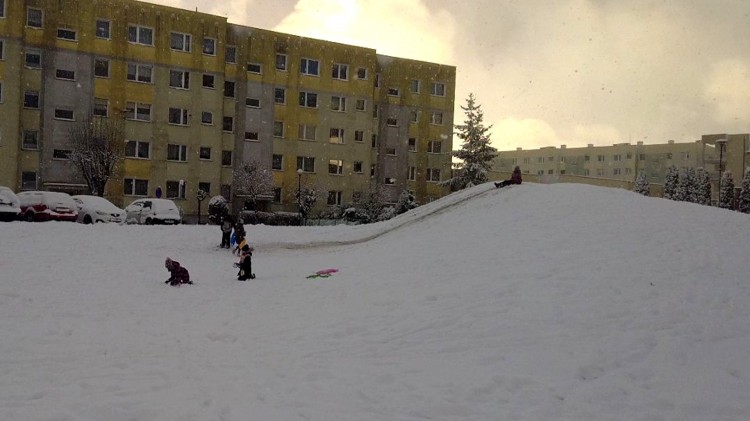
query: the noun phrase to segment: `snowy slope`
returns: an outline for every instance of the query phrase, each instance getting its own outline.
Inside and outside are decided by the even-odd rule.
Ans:
[[[579,185],[520,185],[497,191],[491,184],[456,193],[386,222],[358,227],[246,227],[254,247],[255,281],[236,282],[230,252],[217,248],[221,235],[217,226],[151,227],[18,222],[0,225],[0,420],[206,421],[257,420],[750,420],[750,292],[748,252],[749,216],[723,210],[640,196],[630,192]],[[197,285],[174,288],[162,283],[168,276],[162,262],[167,255],[187,266]],[[312,271],[336,266],[341,272],[328,279],[305,279]]]

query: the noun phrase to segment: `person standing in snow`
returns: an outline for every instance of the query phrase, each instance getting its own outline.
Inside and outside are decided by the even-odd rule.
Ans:
[[[179,262],[175,261],[168,257],[165,261],[165,265],[166,269],[170,272],[170,278],[165,281],[165,284],[169,284],[173,286],[178,286],[182,284],[192,284],[192,281],[190,281],[189,273],[187,269],[179,264]]]
[[[231,248],[231,235],[233,227],[232,220],[228,214],[224,214],[221,221],[222,240],[221,244],[221,248]]]

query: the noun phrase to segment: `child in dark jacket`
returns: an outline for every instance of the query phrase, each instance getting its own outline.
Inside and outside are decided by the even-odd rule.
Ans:
[[[242,247],[240,261],[234,265],[239,268],[238,277],[237,279],[241,281],[245,281],[248,279],[254,279],[255,275],[252,271],[252,254],[253,248],[246,244]]]
[[[165,268],[169,271],[171,276],[165,283],[169,284],[173,286],[178,286],[182,284],[193,284],[190,280],[189,273],[187,269],[183,267],[176,261],[174,261],[170,258],[166,258],[165,263]]]
[[[520,167],[516,166],[513,171],[510,180],[504,180],[500,182],[494,182],[496,188],[500,188],[515,184],[522,184],[522,177]]]

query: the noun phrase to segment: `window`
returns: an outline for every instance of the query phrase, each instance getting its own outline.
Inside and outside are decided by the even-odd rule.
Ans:
[[[419,93],[420,91],[420,87],[421,83],[420,80],[417,80],[415,79],[410,81],[410,92],[415,93]]]
[[[149,159],[150,155],[150,144],[151,143],[147,142],[132,140],[126,141],[124,153],[125,156],[130,158]]]
[[[36,172],[22,172],[22,182],[21,186],[22,190],[37,190],[37,179]]]
[[[233,130],[233,117],[231,116],[225,116],[223,117],[222,126],[222,130],[226,132],[232,132]]]
[[[236,64],[236,47],[232,46],[227,46],[225,49],[225,62],[228,63],[232,64]],[[204,52],[205,54],[209,54],[211,53],[206,53],[205,48],[205,39],[204,41]]]
[[[305,172],[310,173],[314,172],[315,162],[315,157],[309,157],[297,156],[297,170],[301,169]]]
[[[392,147],[386,147],[385,150],[385,154],[388,155],[392,156],[396,156],[396,148]]]
[[[274,93],[274,102],[278,104],[285,104],[286,102],[285,98],[286,90],[283,88],[275,88]]]
[[[345,112],[346,110],[346,98],[344,97],[336,96],[332,96],[331,99],[331,104],[330,106],[331,110],[341,112]]]
[[[282,199],[282,189],[278,187],[273,189],[273,202],[276,203],[281,203]]]
[[[213,116],[212,112],[204,111],[203,111],[201,115],[201,123],[203,124],[212,125],[213,123]]]
[[[605,160],[605,156],[603,155],[597,155],[597,161],[599,162],[603,162]]]
[[[169,86],[171,87],[183,89],[189,89],[189,83],[190,75],[189,71],[170,70],[170,79]]]
[[[395,179],[391,177],[385,177],[384,180],[384,184],[387,185],[391,185],[395,184]]]
[[[443,83],[433,82],[431,85],[431,95],[436,96],[445,96],[445,84]]]
[[[673,154],[670,152],[668,153],[666,153],[666,159],[671,159],[673,158]]]
[[[319,61],[311,59],[303,58],[300,64],[300,70],[302,74],[308,75],[319,76]]]
[[[373,149],[377,147],[377,134],[373,134],[371,138],[371,146]]]
[[[39,91],[24,91],[24,102],[23,104],[24,108],[28,108],[39,109]]]
[[[96,77],[102,77],[109,78],[109,60],[98,58],[94,60],[94,73]]]
[[[101,117],[108,117],[108,100],[100,98],[94,98],[93,115]]]
[[[629,151],[626,155],[626,159],[631,160],[633,156],[634,155],[630,152]]]
[[[198,185],[198,190],[201,191],[205,192],[207,195],[210,194],[211,183],[205,182],[199,182]]]
[[[186,193],[186,183],[183,181],[166,181],[166,197],[169,199],[185,199]]]
[[[622,159],[622,158],[621,154],[614,154],[613,157],[613,161],[621,161]]]
[[[358,130],[354,132],[354,141],[357,142],[364,142],[364,131],[360,130]]]
[[[333,160],[329,160],[329,166],[328,173],[334,175],[342,175],[343,173],[343,161],[341,160],[335,160],[331,159]]]
[[[186,52],[191,52],[191,35],[183,33],[172,32],[170,38],[170,46],[172,50]]]
[[[411,181],[415,181],[416,179],[416,167],[414,166],[410,166],[409,168],[408,166],[407,180]]]
[[[212,55],[212,56],[216,54],[216,40],[213,38],[204,37],[203,42],[203,46],[202,53],[208,55]],[[232,63],[236,63],[236,49],[235,54],[231,54],[235,57],[230,57],[228,54],[225,58],[225,61]],[[231,59],[232,61],[228,61]],[[227,52],[229,51],[224,51]]]
[[[334,63],[332,69],[332,77],[333,79],[344,80],[348,80],[348,65],[344,64],[338,64]]]
[[[544,157],[538,157],[537,160],[538,163],[544,163]]]
[[[331,128],[330,131],[329,138],[329,142],[335,144],[343,144],[344,142],[344,129],[340,128]]]
[[[397,127],[398,125],[398,120],[395,118],[388,118],[386,121],[387,125],[393,127]]]
[[[167,146],[167,160],[170,161],[187,162],[187,145],[169,144]]]
[[[311,125],[299,124],[299,139],[304,140],[309,140],[313,141],[316,140],[316,126]]]
[[[225,81],[224,84],[224,96],[234,98],[235,96],[235,82],[229,81]]]
[[[410,111],[410,115],[409,119],[410,123],[416,123],[418,122],[419,112],[417,111]]]
[[[431,112],[430,115],[430,124],[438,125],[442,125],[443,123],[443,113],[441,112]]]
[[[272,164],[271,166],[272,170],[282,170],[283,168],[283,155],[277,154],[273,154],[272,159]]]
[[[299,105],[304,107],[315,108],[317,107],[317,94],[308,92],[299,92]]]
[[[374,177],[376,173],[377,167],[377,165],[375,164],[371,164],[370,167],[370,177]]]
[[[617,176],[620,175],[621,175],[621,169],[619,168],[614,168],[613,171],[613,175]]]
[[[200,147],[199,150],[199,159],[204,160],[210,160],[211,158],[211,148],[209,147]]]
[[[258,141],[259,139],[259,133],[257,132],[245,132],[245,136],[244,137],[245,141]]]
[[[170,124],[183,125],[188,125],[188,109],[175,108],[169,107],[168,121]]]
[[[584,157],[584,161],[586,162],[590,161],[590,157],[589,155],[585,155]],[[525,163],[527,163],[526,161]]]
[[[221,165],[224,166],[231,166],[232,164],[232,155],[233,151],[231,150],[223,150],[222,152],[222,156]]]
[[[33,8],[29,7],[27,10],[27,15],[26,26],[33,28],[43,28],[43,13],[41,9]]]
[[[38,140],[39,132],[35,130],[24,130],[23,135],[23,139],[22,148],[25,149],[34,150],[38,149]]]
[[[262,72],[262,65],[258,63],[247,63],[246,70],[247,68],[247,72],[259,74],[263,73]]]
[[[98,38],[107,39],[111,39],[111,24],[109,20],[98,19],[96,20],[95,35]]]
[[[248,107],[255,108],[259,108],[261,107],[260,100],[259,98],[246,98],[246,106]]]
[[[55,149],[54,148],[52,157],[53,159],[62,160],[69,160],[70,158],[71,150]]]
[[[376,73],[376,75],[374,83],[374,87],[379,88],[380,86],[380,74],[378,73]]]
[[[284,125],[283,121],[274,121],[273,130],[273,136],[279,138],[283,138],[284,136]]]
[[[151,121],[151,105],[128,101],[126,107],[125,114],[125,118],[128,119],[142,121]]]
[[[58,28],[57,33],[57,38],[65,40],[76,41],[77,39],[77,34],[75,30],[64,28]]]
[[[362,67],[361,67],[357,69],[357,79],[362,80],[368,79],[367,78],[367,69]]]
[[[327,204],[330,205],[341,205],[342,203],[342,192],[340,191],[329,191],[328,194]]]
[[[153,29],[137,25],[128,25],[128,41],[132,43],[150,46],[153,46]]]
[[[215,89],[215,76],[211,74],[203,74],[202,77],[202,86],[205,88]]]
[[[54,112],[54,118],[56,119],[73,121],[74,119],[74,114],[73,110],[69,109],[65,109],[59,108],[61,109],[55,109]]]
[[[56,78],[66,80],[75,80],[75,71],[69,70],[60,69],[56,69]]]
[[[5,47],[4,49],[5,43],[3,39],[0,39],[0,60],[4,60],[5,58]],[[3,0],[0,0],[1,1]]]
[[[442,146],[442,142],[440,141],[429,141],[428,144],[428,148],[427,152],[430,153],[441,153]]]
[[[554,170],[553,169],[549,169],[551,170],[548,170],[548,174],[554,174]]]
[[[277,70],[286,71],[287,69],[287,55],[277,53],[276,56],[275,63],[275,67]]]
[[[354,173],[358,173],[359,174],[363,173],[363,162],[361,161],[354,161],[353,163],[352,170]]]
[[[366,111],[366,100],[364,99],[357,99],[355,105],[355,110],[358,111]]]
[[[132,81],[144,83],[152,83],[152,67],[151,65],[132,63],[128,63],[127,76],[127,80]]]
[[[392,87],[388,88],[388,96],[399,96],[399,89],[396,87]]]
[[[6,17],[6,7],[5,0],[0,0],[0,17],[2,18]]]
[[[38,69],[42,67],[41,50],[27,50],[25,54],[25,66],[29,68]]]
[[[427,168],[426,173],[426,179],[427,181],[436,182],[440,181],[440,169],[434,168]]]
[[[416,152],[416,138],[409,138],[408,141],[408,151],[412,152]]]

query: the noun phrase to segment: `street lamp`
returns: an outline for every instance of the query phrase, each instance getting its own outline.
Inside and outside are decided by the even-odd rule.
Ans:
[[[716,139],[715,144],[719,145],[720,152],[719,165],[719,174],[718,189],[718,193],[717,206],[720,206],[721,198],[721,192],[723,173],[723,153],[728,139]]]
[[[302,168],[297,169],[298,179],[298,210],[301,226],[303,223],[302,210],[302,206],[301,185],[301,179],[303,172],[304,172]]]

